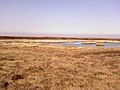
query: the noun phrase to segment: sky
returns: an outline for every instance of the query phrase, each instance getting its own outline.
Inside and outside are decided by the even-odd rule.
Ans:
[[[17,35],[24,34],[40,34],[44,33],[51,34],[120,34],[120,0],[0,0],[0,35],[4,35],[13,34]]]

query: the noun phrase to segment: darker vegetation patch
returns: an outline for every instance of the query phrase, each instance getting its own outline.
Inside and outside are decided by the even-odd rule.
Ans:
[[[93,75],[97,76],[95,75],[106,75],[106,73],[102,72],[97,72]]]
[[[7,86],[8,88],[9,83],[8,82],[4,82],[3,86],[6,88]]]
[[[1,56],[0,61],[6,60],[8,58],[2,57]]]
[[[12,78],[12,80],[16,81],[14,80],[24,79],[23,76],[24,75],[14,75]]]
[[[5,81],[3,81],[1,85],[2,88],[7,88],[9,85],[9,83]]]

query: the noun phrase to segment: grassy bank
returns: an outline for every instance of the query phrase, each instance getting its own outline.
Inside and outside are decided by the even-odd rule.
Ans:
[[[87,47],[88,48],[82,47],[63,46],[55,45],[46,45],[38,44],[40,45],[34,44],[6,44],[2,43],[4,44],[0,44],[0,90],[6,90],[4,89],[13,90],[119,90],[120,84],[120,48],[116,48],[100,47],[99,48]]]

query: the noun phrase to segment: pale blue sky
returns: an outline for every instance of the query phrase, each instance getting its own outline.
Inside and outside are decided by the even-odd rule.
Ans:
[[[120,34],[120,0],[0,0],[0,33],[4,34],[5,33],[12,33],[16,34],[27,33],[27,34],[32,33],[43,33],[62,34]]]

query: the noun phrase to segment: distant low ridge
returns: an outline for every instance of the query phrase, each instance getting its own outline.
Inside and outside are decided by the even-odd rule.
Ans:
[[[77,37],[69,37],[65,36],[67,37],[60,36],[62,37],[57,36],[59,37],[53,36],[0,36],[0,39],[72,39],[85,40],[120,40],[120,38],[108,38],[102,37],[104,38],[96,37],[81,37],[83,36],[79,37],[81,36]]]

